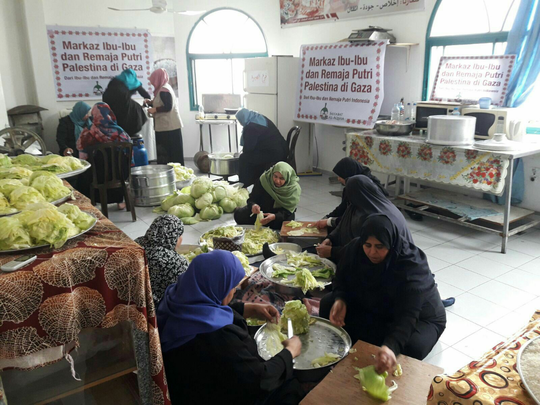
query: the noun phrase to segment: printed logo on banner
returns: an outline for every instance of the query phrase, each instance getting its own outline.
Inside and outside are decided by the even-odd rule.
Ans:
[[[321,109],[320,114],[321,119],[325,120],[328,119],[329,115],[329,111],[327,107],[327,103],[325,103],[324,107]]]

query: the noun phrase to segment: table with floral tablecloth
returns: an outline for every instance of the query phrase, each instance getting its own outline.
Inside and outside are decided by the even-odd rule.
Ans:
[[[93,214],[98,220],[94,228],[85,234],[69,241],[60,249],[41,248],[31,251],[38,257],[33,263],[16,272],[0,274],[0,370],[12,368],[30,370],[58,361],[67,356],[72,348],[76,347],[80,330],[87,328],[111,328],[123,321],[131,321],[135,337],[139,337],[135,345],[142,343],[146,358],[137,357],[139,386],[143,403],[158,404],[170,404],[157,327],[155,309],[151,293],[147,263],[143,249],[106,218],[81,193],[75,192],[75,201],[69,201],[86,212]],[[0,266],[23,254],[2,253],[0,257]],[[141,375],[141,367],[147,370],[151,377],[144,380]]]
[[[347,134],[347,155],[353,158],[373,171],[386,174],[413,178],[475,189],[484,192],[499,195],[503,193],[510,160],[508,154],[487,151],[483,151],[472,148],[435,145],[426,143],[425,137],[417,136],[382,136],[372,131]]]

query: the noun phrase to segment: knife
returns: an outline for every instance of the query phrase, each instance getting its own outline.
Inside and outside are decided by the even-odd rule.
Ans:
[[[289,318],[287,318],[287,326],[288,332],[287,330],[288,339],[291,339],[294,335],[293,331],[292,320]],[[293,359],[292,361],[293,365],[295,363],[295,359]]]

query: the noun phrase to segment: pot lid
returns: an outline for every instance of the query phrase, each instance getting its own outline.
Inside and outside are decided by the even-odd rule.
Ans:
[[[42,111],[47,111],[47,109],[39,106],[33,105],[22,105],[14,107],[7,111],[7,114],[10,116],[27,114],[38,113]]]

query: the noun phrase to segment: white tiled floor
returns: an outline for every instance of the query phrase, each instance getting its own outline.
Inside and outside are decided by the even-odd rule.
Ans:
[[[451,373],[491,348],[525,324],[535,310],[540,308],[540,230],[533,230],[511,238],[507,255],[500,254],[500,237],[428,218],[420,222],[412,221],[406,216],[417,245],[425,251],[439,286],[441,297],[456,296],[456,304],[447,311],[448,320],[447,327],[439,342],[425,360],[443,367],[447,373]],[[330,195],[329,191],[342,189],[340,185],[330,185],[326,175],[321,177],[303,177],[300,181],[303,192],[297,215],[299,220],[316,220],[332,210],[340,202],[339,198]],[[143,235],[156,216],[150,208],[137,207],[138,222],[132,224],[130,213],[117,211],[111,204],[109,217],[125,232],[133,238]],[[219,220],[185,227],[184,243],[197,243],[199,235],[218,223],[232,220],[232,214],[226,214]]]

